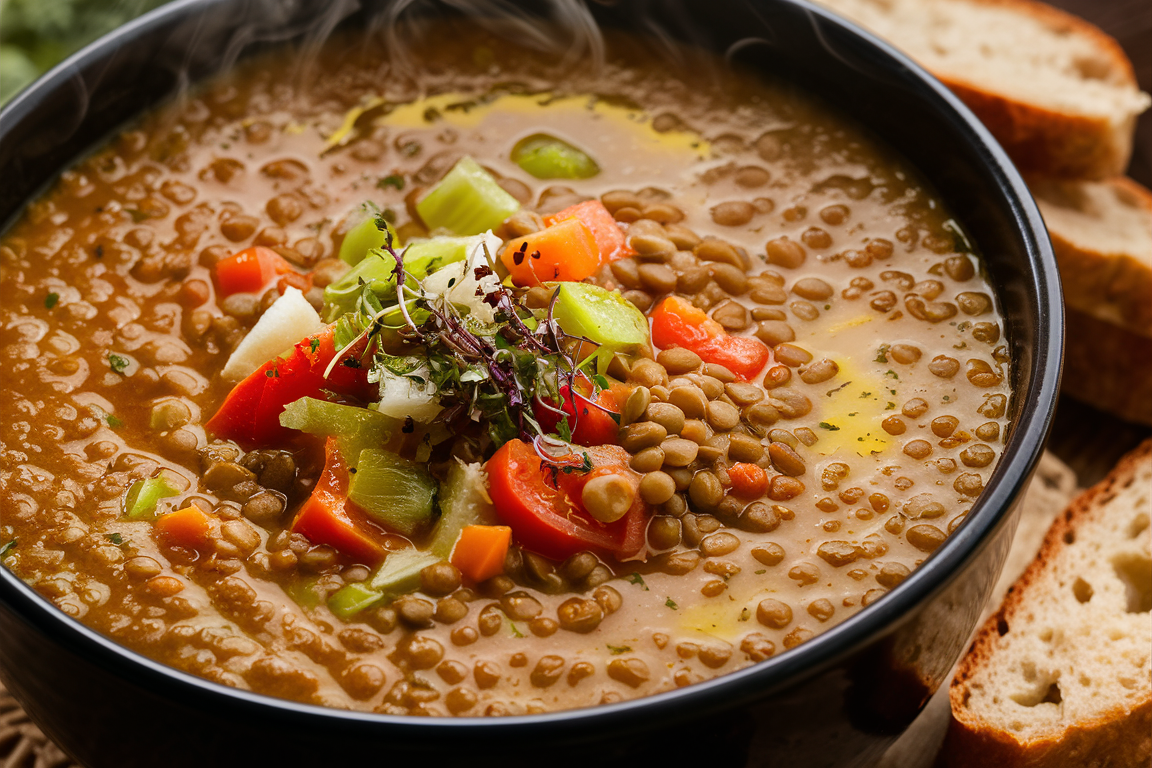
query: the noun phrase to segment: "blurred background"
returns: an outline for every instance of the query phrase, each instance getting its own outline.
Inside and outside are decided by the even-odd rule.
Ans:
[[[4,103],[39,75],[70,54],[114,28],[162,4],[168,0],[0,0],[0,104]],[[1152,0],[1053,0],[1051,4],[1083,17],[1117,39],[1131,57],[1142,89],[1152,93]],[[1145,186],[1152,187],[1152,110],[1140,117],[1130,175]]]

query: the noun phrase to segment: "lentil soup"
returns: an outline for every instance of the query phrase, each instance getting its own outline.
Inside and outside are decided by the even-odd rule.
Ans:
[[[334,39],[317,58],[323,81],[286,82],[287,52],[254,59],[125,130],[70,170],[4,235],[1,246],[0,533],[4,564],[62,610],[142,654],[226,685],[323,705],[399,714],[498,715],[590,706],[688,685],[785,652],[882,597],[933,552],[962,521],[996,464],[1007,429],[1008,363],[995,296],[960,225],[910,167],[843,117],[790,86],[744,75],[695,85],[618,39],[604,67],[569,69],[478,36],[427,51],[420,74],[400,77],[380,51]]]

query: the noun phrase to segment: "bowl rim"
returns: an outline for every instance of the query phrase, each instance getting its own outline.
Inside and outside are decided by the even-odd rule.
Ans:
[[[987,546],[994,533],[1008,520],[1040,458],[1056,403],[1062,364],[1064,311],[1058,270],[1042,218],[1023,179],[996,140],[964,104],[919,64],[884,40],[852,22],[807,0],[770,0],[805,12],[813,24],[864,40],[905,77],[913,79],[936,109],[950,111],[959,136],[979,152],[1016,223],[1016,231],[1031,262],[1036,305],[1037,341],[1031,364],[1033,375],[1026,391],[1010,395],[1020,399],[1019,411],[990,482],[974,504],[964,524],[902,582],[870,606],[792,649],[740,669],[685,687],[615,703],[508,717],[418,717],[339,709],[303,703],[225,686],[171,667],[121,645],[62,612],[4,566],[0,566],[0,601],[9,603],[18,615],[89,661],[126,674],[131,683],[149,688],[170,688],[191,703],[202,700],[256,709],[265,714],[335,726],[397,729],[425,735],[441,731],[482,728],[487,732],[573,733],[593,724],[618,729],[623,720],[635,727],[637,713],[653,723],[729,709],[773,691],[802,684],[910,618],[914,608],[946,588],[949,576],[959,572]],[[232,0],[174,0],[115,29],[76,52],[29,85],[0,110],[0,139],[78,73],[100,63],[114,48]]]

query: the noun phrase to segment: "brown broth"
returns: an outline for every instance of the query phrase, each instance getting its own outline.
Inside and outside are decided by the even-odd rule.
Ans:
[[[740,75],[711,91],[679,79],[633,47],[598,73],[563,72],[524,53],[480,40],[435,51],[420,77],[391,79],[381,54],[332,41],[314,69],[326,75],[303,86],[281,79],[291,54],[261,58],[148,116],[71,170],[4,235],[0,249],[0,411],[0,541],[16,540],[3,563],[61,609],[132,649],[226,685],[338,707],[416,714],[500,714],[554,710],[642,696],[723,674],[788,649],[876,601],[939,545],[925,525],[943,536],[960,523],[994,468],[1006,430],[1007,364],[992,290],[939,196],[897,157],[843,117],[787,85]],[[272,524],[244,523],[240,503],[220,499],[201,482],[211,446],[202,426],[231,389],[218,372],[267,299],[215,301],[212,265],[251,243],[267,245],[317,276],[332,270],[347,215],[367,198],[392,212],[402,236],[423,234],[408,204],[465,153],[532,195],[526,208],[550,213],[575,200],[623,189],[684,213],[680,226],[747,250],[746,275],[758,286],[783,285],[787,298],[765,303],[746,290],[733,301],[789,323],[796,346],[839,365],[831,379],[802,382],[809,365],[793,366],[788,389],[811,402],[811,412],[770,425],[804,460],[803,491],[791,499],[767,499],[781,521],[773,531],[753,533],[692,511],[680,521],[694,567],[675,576],[659,558],[612,564],[610,580],[596,588],[551,590],[519,574],[511,591],[536,601],[544,618],[574,596],[614,609],[587,635],[521,617],[496,582],[455,593],[468,615],[412,628],[387,607],[347,623],[329,613],[323,598],[349,578],[353,564],[324,557],[283,530],[320,471],[317,454],[297,453],[298,478],[285,491],[286,512]],[[123,496],[132,481],[162,472],[185,490],[160,506],[173,510],[195,499],[240,535],[222,536],[217,553],[197,558],[157,544],[150,522],[123,518]],[[543,182],[526,175],[507,156],[516,139],[540,131],[556,134],[595,156],[603,172],[589,180]],[[990,301],[978,318],[961,311],[938,323],[916,318],[924,301],[953,307],[959,293],[981,294]],[[782,237],[805,244],[806,260],[795,269],[766,264],[766,242]],[[711,277],[702,289],[682,293],[713,310],[728,298]],[[700,540],[710,535],[736,536],[735,551],[701,557]],[[149,425],[157,404],[177,401],[178,423],[158,432]],[[965,375],[973,359],[996,371],[992,386],[974,386]],[[772,628],[766,598],[788,605],[792,618]],[[341,141],[331,142],[353,109],[367,107]],[[939,355],[956,361],[954,376],[929,370]],[[608,267],[595,280],[635,291]],[[918,362],[898,362],[896,345],[919,349]],[[904,448],[920,440],[930,453],[914,459]],[[723,537],[704,544],[706,551],[726,550]]]

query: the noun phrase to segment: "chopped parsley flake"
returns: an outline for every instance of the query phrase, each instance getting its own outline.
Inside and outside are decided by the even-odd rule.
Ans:
[[[831,431],[839,431],[840,427],[834,425],[827,422],[822,421],[817,425],[821,428]]]
[[[885,376],[898,380],[899,378],[898,374],[894,371],[890,369],[890,370],[886,371]]]
[[[383,189],[391,187],[397,190],[403,190],[405,183],[404,178],[398,174],[392,174],[379,179],[376,185],[378,189]]]
[[[113,533],[111,534],[106,534],[105,538],[109,540],[113,544],[119,546],[123,544],[123,539],[120,533]]]
[[[675,601],[673,601],[670,597],[665,600],[665,605],[673,610],[677,610],[678,606]]]
[[[885,363],[889,362],[886,354],[890,347],[890,345],[882,345],[879,349],[876,357],[874,362]]]
[[[632,584],[641,586],[645,592],[650,588],[648,588],[642,577],[639,573],[635,572],[627,577],[627,581]]]
[[[759,575],[765,574],[766,573],[766,569],[762,569],[754,571],[754,574]]]
[[[556,426],[556,434],[564,441],[570,443],[572,442],[572,435],[571,428],[569,424],[567,413],[558,422]]]
[[[889,401],[886,406],[885,410],[891,410],[895,409],[896,405],[894,402]]]
[[[124,422],[119,418],[114,415],[110,414],[105,414],[104,418],[109,427],[114,429],[123,426]]]
[[[320,345],[320,340],[317,338],[312,338],[310,341],[310,350],[313,354],[317,351]]]
[[[860,398],[860,399],[864,399],[868,398],[872,396],[871,392],[866,391],[861,393]]]
[[[630,646],[618,646],[608,645],[606,646],[612,655],[617,655],[625,653],[631,652],[632,650]]]
[[[109,363],[112,370],[118,373],[123,373],[125,369],[129,366],[130,362],[127,358],[113,353],[109,353],[108,358]]]
[[[59,295],[54,292],[49,292],[46,297],[44,304],[47,309],[53,309],[57,304],[59,300]]]

